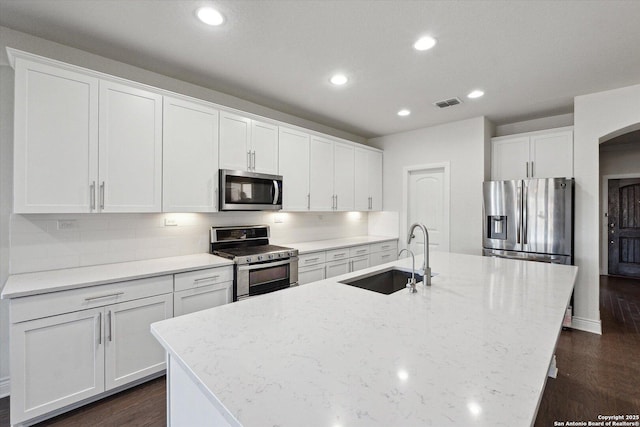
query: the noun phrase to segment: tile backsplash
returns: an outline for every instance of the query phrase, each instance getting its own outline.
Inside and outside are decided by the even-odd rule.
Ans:
[[[165,257],[207,252],[209,247],[209,226],[264,224],[270,225],[272,242],[280,244],[364,235],[368,233],[368,214],[359,212],[319,213],[224,212],[207,214],[173,214],[169,213],[145,214],[57,214],[10,215],[10,270],[11,274]],[[177,226],[164,226],[167,219],[175,221]]]

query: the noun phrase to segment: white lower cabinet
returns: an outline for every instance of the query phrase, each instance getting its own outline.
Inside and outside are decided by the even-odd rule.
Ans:
[[[34,309],[41,306],[45,294],[11,300],[12,319],[29,319],[15,323],[10,326],[11,398],[11,425],[18,425],[44,415],[161,371],[166,367],[164,350],[152,336],[150,330],[151,323],[173,317],[173,277],[169,275],[114,284],[104,285],[106,290],[101,290],[102,286],[95,286],[84,289],[54,292],[49,313],[56,314],[41,318]],[[141,292],[150,292],[150,296],[139,298]]]
[[[105,390],[109,390],[161,371],[166,368],[166,358],[164,349],[150,333],[150,325],[155,322],[173,317],[173,301],[172,294],[165,294],[105,307],[105,331],[104,335],[105,349]]]
[[[206,286],[179,291],[174,293],[174,316],[179,316],[226,304],[232,302],[233,294],[233,282],[227,282],[222,284]]]
[[[104,391],[104,344],[102,330],[103,308],[98,308],[33,320],[12,325],[10,333],[11,347],[11,424],[14,425],[65,406],[96,395]]]
[[[383,242],[365,245],[358,245],[337,249],[304,254],[299,256],[299,268],[298,272],[299,284],[303,284],[334,277],[392,261],[397,259],[397,240]]]

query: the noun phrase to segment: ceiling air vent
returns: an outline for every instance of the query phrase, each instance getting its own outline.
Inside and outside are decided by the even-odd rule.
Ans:
[[[434,105],[440,108],[445,108],[456,105],[461,104],[462,102],[459,98],[455,97],[449,99],[435,102]]]

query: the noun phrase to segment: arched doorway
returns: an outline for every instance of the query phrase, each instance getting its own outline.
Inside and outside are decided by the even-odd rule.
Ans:
[[[640,278],[640,123],[620,130],[601,138],[600,143],[600,164],[601,200],[600,204],[601,240],[601,274],[616,275],[629,277]]]

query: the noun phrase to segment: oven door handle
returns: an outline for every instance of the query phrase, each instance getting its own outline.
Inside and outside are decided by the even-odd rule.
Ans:
[[[274,196],[272,204],[275,205],[278,203],[280,192],[277,180],[273,180],[274,192]]]
[[[298,258],[292,258],[283,261],[271,262],[266,262],[258,264],[243,265],[239,265],[238,268],[239,271],[247,271],[278,266],[290,264],[296,261]]]

